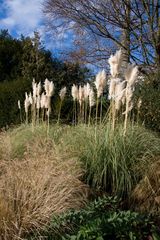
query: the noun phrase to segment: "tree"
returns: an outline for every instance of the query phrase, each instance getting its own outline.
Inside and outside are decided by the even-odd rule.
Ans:
[[[17,75],[20,75],[21,73],[20,68],[21,70],[21,66],[22,48],[21,43],[19,40],[15,39],[14,40],[8,32],[8,30],[1,30],[0,33],[0,81],[9,81],[15,79]]]
[[[77,30],[78,29],[84,30],[86,37],[90,39],[90,44],[95,49],[93,58],[97,61],[96,55],[99,55],[103,60],[104,54],[103,56],[104,51],[106,54],[108,48],[115,47],[122,48],[124,51],[127,58],[139,64],[143,64],[154,65],[155,63],[158,68],[160,61],[160,43],[160,4],[158,0],[100,0],[45,0],[45,7],[44,12],[48,18],[48,22],[51,28],[55,28],[61,32],[62,26],[67,29]],[[85,54],[87,59],[88,50]],[[105,58],[109,57],[105,54]]]
[[[22,65],[22,74],[24,78],[32,80],[34,78],[38,81],[42,81],[46,78],[48,77],[48,78],[53,74],[52,65],[52,57],[50,52],[45,50],[41,43],[39,34],[38,32],[34,32],[34,36],[33,38],[27,37],[26,38],[22,37],[21,39],[23,48]]]

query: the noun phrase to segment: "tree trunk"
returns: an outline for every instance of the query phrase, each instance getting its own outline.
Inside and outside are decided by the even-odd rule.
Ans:
[[[127,0],[127,4],[125,4],[125,11],[126,19],[125,17],[126,23],[124,29],[122,29],[122,34],[121,39],[122,39],[121,41],[123,46],[122,50],[123,58],[123,62],[122,67],[124,70],[127,66],[128,62],[130,62],[130,43],[131,45],[130,36],[130,15],[131,11],[130,6],[130,0]]]

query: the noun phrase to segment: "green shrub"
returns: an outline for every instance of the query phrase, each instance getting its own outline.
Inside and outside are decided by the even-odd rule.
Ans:
[[[3,126],[20,123],[20,116],[17,102],[20,100],[22,109],[23,111],[24,101],[24,95],[25,91],[29,91],[31,83],[25,80],[21,79],[17,79],[17,80],[10,82],[8,82],[0,83],[0,127],[5,127]],[[24,116],[24,112],[22,112],[23,114]]]
[[[138,92],[137,93],[137,97],[142,99],[142,104],[139,113],[139,117],[141,121],[146,127],[158,132],[160,132],[160,88],[154,79],[156,77],[152,76],[151,75],[151,79],[146,79],[144,83],[141,86]]]
[[[68,240],[101,240],[106,239],[113,240],[117,239],[122,240],[122,239],[135,240],[140,240],[146,239],[151,235],[155,237],[154,239],[160,239],[160,235],[157,234],[159,230],[155,226],[153,217],[149,215],[128,211],[124,211],[119,209],[119,204],[116,197],[103,197],[103,198],[99,198],[93,202],[89,203],[89,204],[86,208],[79,211],[75,211],[73,210],[59,216],[53,218],[49,226],[46,230],[41,236],[42,239],[52,239],[61,240],[59,239]],[[29,239],[38,239],[36,235]]]

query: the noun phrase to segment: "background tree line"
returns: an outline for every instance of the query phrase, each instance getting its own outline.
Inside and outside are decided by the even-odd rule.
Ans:
[[[24,95],[25,91],[29,92],[31,90],[33,77],[37,81],[41,81],[43,85],[45,78],[47,78],[55,83],[55,92],[53,102],[55,106],[55,110],[54,114],[56,114],[56,106],[58,109],[58,103],[57,96],[61,87],[67,86],[69,92],[69,90],[73,84],[78,84],[84,82],[84,80],[89,78],[92,75],[86,67],[82,67],[77,63],[64,62],[52,56],[51,52],[45,49],[41,42],[40,37],[38,32],[35,32],[33,38],[21,36],[21,39],[15,39],[9,34],[7,30],[1,30],[0,33],[0,127],[20,122],[17,102],[20,98],[23,109]],[[71,99],[66,97],[66,102],[62,116],[64,114],[67,118],[71,116],[67,116],[69,107],[71,107]]]

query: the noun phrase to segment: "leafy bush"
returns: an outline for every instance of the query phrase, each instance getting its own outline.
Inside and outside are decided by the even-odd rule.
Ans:
[[[43,239],[45,239],[82,240],[99,240],[108,239],[113,240],[117,239],[122,240],[122,239],[135,240],[146,239],[151,235],[155,237],[154,239],[160,239],[157,234],[158,230],[155,226],[152,216],[129,211],[123,211],[119,209],[119,205],[116,197],[102,197],[104,198],[99,198],[93,202],[90,203],[86,208],[79,211],[70,211],[64,214],[53,218],[48,229],[40,236],[47,237]],[[36,236],[32,236],[31,239],[35,239]]]
[[[144,83],[141,86],[138,93],[137,92],[137,96],[141,98],[142,102],[142,104],[139,113],[139,117],[142,122],[146,127],[158,132],[160,132],[160,92],[160,88],[158,84],[156,84],[155,77],[153,76],[151,76],[151,81],[150,79],[148,80],[146,79]]]
[[[20,123],[20,117],[18,107],[18,103],[17,105],[18,100],[20,100],[23,107],[24,97],[24,92],[30,90],[30,87],[31,83],[22,79],[18,79],[11,82],[8,82],[0,83],[0,117],[0,127],[3,127],[7,125]]]

